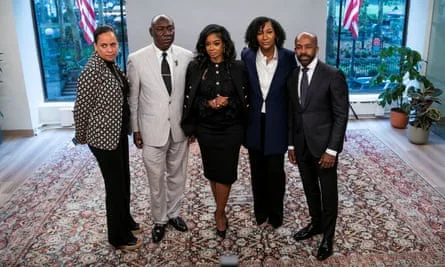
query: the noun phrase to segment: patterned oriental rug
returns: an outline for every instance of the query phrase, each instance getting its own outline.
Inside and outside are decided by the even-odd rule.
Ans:
[[[198,147],[195,143],[190,150],[187,186],[182,215],[186,220],[190,229],[187,233],[178,232],[169,226],[163,241],[158,244],[151,243],[150,201],[148,187],[140,151],[131,145],[130,155],[132,178],[132,212],[136,220],[142,224],[145,230],[138,236],[144,240],[143,248],[133,251],[116,250],[107,242],[104,200],[104,187],[102,178],[94,158],[85,146],[73,146],[69,144],[58,152],[18,189],[8,203],[0,209],[0,266],[78,265],[127,266],[218,266],[221,256],[236,255],[240,266],[321,266],[315,257],[321,235],[298,243],[291,238],[293,231],[306,225],[308,221],[308,211],[297,168],[286,162],[287,180],[284,225],[277,229],[256,227],[253,217],[248,156],[246,150],[242,149],[239,167],[239,180],[234,184],[230,198],[228,212],[230,227],[225,240],[216,237],[213,217],[214,203],[207,180],[203,176],[201,161]],[[349,130],[345,150],[341,155],[339,166],[339,215],[336,232],[335,254],[323,262],[323,266],[389,266],[424,265],[445,266],[445,199],[397,155],[368,130]]]

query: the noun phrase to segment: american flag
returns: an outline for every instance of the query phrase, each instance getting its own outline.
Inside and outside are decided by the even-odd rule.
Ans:
[[[343,21],[343,28],[349,30],[351,33],[354,39],[357,39],[358,35],[358,25],[359,11],[362,1],[363,0],[346,0],[346,8]]]
[[[85,40],[88,44],[92,44],[94,41],[94,31],[96,27],[96,23],[94,10],[93,5],[93,0],[76,0],[77,7],[79,8],[80,17],[80,21],[79,24],[81,28],[83,31],[83,36]]]

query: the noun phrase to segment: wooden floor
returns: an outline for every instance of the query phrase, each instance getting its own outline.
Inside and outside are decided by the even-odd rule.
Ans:
[[[38,166],[47,160],[51,154],[61,147],[73,137],[73,129],[51,129],[43,131],[36,136],[23,138],[18,136],[6,136],[4,141],[0,146],[0,207],[9,198],[17,187],[21,185],[26,178],[31,176]],[[354,129],[369,129],[384,142],[423,177],[445,197],[445,140],[431,133],[429,144],[420,146],[411,144],[407,139],[406,134],[406,130],[399,130],[391,127],[387,119],[362,119],[358,120],[350,120],[347,128]]]

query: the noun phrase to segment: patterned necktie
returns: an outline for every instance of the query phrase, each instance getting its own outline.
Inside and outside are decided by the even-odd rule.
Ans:
[[[167,53],[163,51],[162,56],[163,56],[161,66],[161,71],[162,77],[166,86],[169,95],[171,95],[172,88],[171,75],[170,68],[166,56],[167,58]]]
[[[308,79],[307,75],[308,67],[307,69],[306,67],[302,69],[302,76],[300,86],[300,104],[304,106],[306,99],[308,91]]]

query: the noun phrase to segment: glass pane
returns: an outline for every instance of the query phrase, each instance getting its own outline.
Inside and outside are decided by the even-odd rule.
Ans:
[[[94,29],[94,24],[99,25],[108,24],[115,28],[117,33],[120,45],[120,53],[116,60],[124,69],[128,50],[126,28],[126,24],[125,1],[117,0],[106,0],[102,1],[94,0],[33,0],[35,16],[35,20],[40,48],[40,55],[46,101],[74,101],[76,94],[76,81],[80,72],[88,60],[93,51],[92,36]],[[80,22],[83,17],[83,23]]]
[[[327,40],[326,45],[326,60],[328,64],[335,66],[343,70],[347,76],[349,85],[350,93],[379,93],[383,88],[383,86],[372,86],[371,79],[377,74],[378,66],[381,63],[380,52],[383,47],[394,46],[401,46],[403,42],[406,5],[406,0],[394,0],[390,1],[382,0],[363,0],[359,10],[358,23],[358,34],[355,40],[351,31],[343,27],[344,19],[347,12],[346,1],[342,0],[328,0]],[[398,63],[395,61],[390,71],[398,72]]]
[[[445,0],[435,0],[434,4],[432,22],[430,39],[429,48],[427,69],[426,74],[428,78],[432,81],[436,88],[440,88],[445,91],[445,77],[443,74],[445,67],[445,50],[443,49],[443,45],[445,42]],[[434,133],[435,132],[444,137],[445,137],[445,120],[443,119],[433,129]],[[443,103],[445,103],[445,93],[440,96],[443,104],[438,106],[440,110],[443,118],[445,116],[445,106]]]

